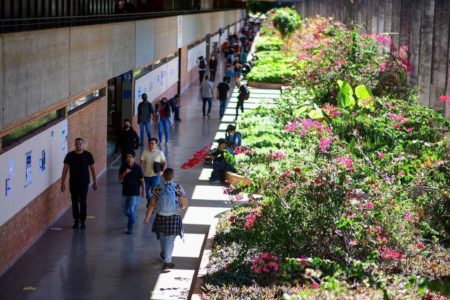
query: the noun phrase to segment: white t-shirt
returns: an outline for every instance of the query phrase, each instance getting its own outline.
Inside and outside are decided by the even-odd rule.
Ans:
[[[145,161],[145,165],[142,166],[144,172],[144,176],[146,177],[150,177],[159,175],[154,172],[154,168],[153,163],[156,162],[162,163],[166,161],[166,159],[163,152],[157,149],[154,150],[156,151],[151,152],[147,149],[142,153],[141,157],[141,161]]]

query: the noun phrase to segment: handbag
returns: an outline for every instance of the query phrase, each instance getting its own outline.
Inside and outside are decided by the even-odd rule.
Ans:
[[[162,170],[163,172],[163,164],[159,162],[155,162],[154,161],[153,166],[154,173],[159,174]]]

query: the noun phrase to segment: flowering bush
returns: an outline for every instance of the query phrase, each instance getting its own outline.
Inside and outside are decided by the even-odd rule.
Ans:
[[[364,35],[329,20],[311,19],[305,27],[310,29],[297,43],[298,55],[307,55],[298,64],[298,74],[291,88],[284,91],[274,107],[262,106],[245,115],[239,128],[248,151],[237,160],[236,169],[254,181],[251,185],[230,187],[228,192],[233,195],[245,193],[250,196],[247,204],[236,206],[224,220],[216,245],[234,250],[225,259],[234,266],[226,274],[227,283],[270,285],[270,280],[263,274],[270,274],[272,283],[289,282],[288,294],[303,296],[305,291],[319,297],[329,289],[338,294],[341,290],[352,291],[351,298],[362,292],[378,297],[420,298],[433,293],[450,294],[441,279],[449,275],[450,266],[448,245],[450,205],[450,154],[447,137],[450,131],[450,123],[435,111],[418,105],[404,81],[404,76],[411,68],[407,61],[406,46],[395,50],[389,37]],[[439,101],[448,102],[447,96],[442,96]],[[390,77],[389,85],[381,84]],[[362,285],[368,289],[357,292]],[[254,254],[263,252],[263,258]]]

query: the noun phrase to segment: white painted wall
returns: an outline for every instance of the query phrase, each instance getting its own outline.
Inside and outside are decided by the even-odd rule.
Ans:
[[[204,41],[188,51],[187,60],[187,69],[188,73],[190,71],[197,66],[197,61],[198,57],[202,56],[206,58],[206,41]]]
[[[68,149],[67,140],[67,119],[40,133],[28,140],[8,151],[0,155],[0,226],[2,225],[59,179],[61,176],[63,165],[63,161]],[[27,183],[26,153],[31,152],[31,183]],[[42,155],[42,151],[45,151],[45,170],[41,170],[40,165]],[[6,195],[7,181],[9,181],[10,193]]]
[[[142,93],[146,93],[148,96],[148,100],[151,102],[158,98],[163,93],[177,82],[179,77],[178,66],[179,62],[179,58],[177,57],[166,63],[162,65],[156,69],[139,78],[135,82],[135,115],[137,115],[137,107],[140,101]]]

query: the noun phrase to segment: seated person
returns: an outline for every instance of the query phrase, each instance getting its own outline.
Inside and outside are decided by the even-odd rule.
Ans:
[[[238,132],[236,132],[236,126],[229,124],[227,127],[225,137],[225,141],[229,144],[231,149],[236,149],[234,148],[238,147],[242,146],[242,137],[240,133]]]
[[[251,63],[249,62],[245,62],[242,67],[242,74],[245,79],[246,76],[250,71],[252,67]]]
[[[210,156],[213,160],[213,171],[211,175],[210,182],[225,182],[226,172],[229,171],[236,172],[235,168],[226,160],[226,152],[233,154],[232,150],[229,149],[227,143],[225,139],[222,138],[218,140],[218,148],[211,152]]]

